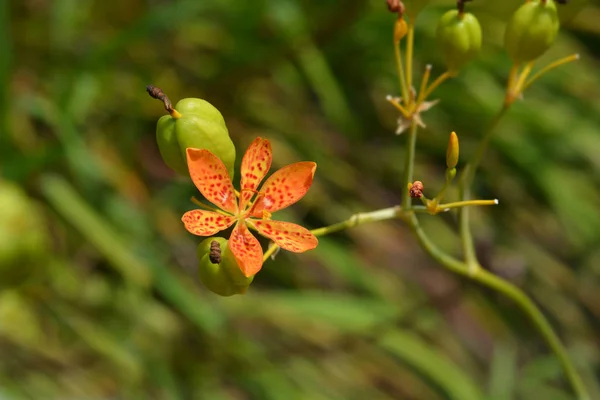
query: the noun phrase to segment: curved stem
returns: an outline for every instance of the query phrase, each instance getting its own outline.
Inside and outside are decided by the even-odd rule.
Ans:
[[[435,260],[447,269],[476,281],[500,293],[513,300],[522,311],[527,315],[559,360],[578,400],[591,400],[577,371],[571,361],[563,345],[546,318],[535,304],[521,289],[480,267],[472,274],[469,265],[443,252],[431,241],[421,227],[416,216],[412,214],[406,220],[424,250]]]
[[[529,317],[554,353],[557,356],[578,400],[590,400],[589,395],[577,371],[571,361],[564,346],[546,318],[540,310],[531,299],[520,289],[514,285],[502,279],[482,268],[480,268],[476,274],[471,278],[501,293],[515,301],[520,308]]]
[[[579,59],[579,54],[573,54],[553,62],[540,70],[535,74],[524,84],[522,88],[522,93],[532,84],[538,79],[546,73],[562,65]]]

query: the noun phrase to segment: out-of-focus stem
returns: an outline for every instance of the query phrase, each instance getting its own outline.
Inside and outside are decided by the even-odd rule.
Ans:
[[[400,87],[401,88],[403,101],[407,104],[406,102],[409,97],[409,92],[407,87],[402,58],[400,41],[396,42],[398,43],[394,43],[395,56],[398,75]],[[405,111],[403,114],[406,114],[405,117],[408,115]]]
[[[414,37],[414,17],[408,25],[407,43],[406,62],[406,84],[409,91],[409,97],[405,99],[405,104],[412,104],[413,100],[412,95],[412,73],[413,59]]]
[[[404,220],[406,220],[422,247],[431,257],[448,270],[467,277],[501,293],[514,301],[517,305],[529,318],[554,353],[558,358],[578,400],[591,400],[579,375],[560,340],[543,314],[535,304],[521,289],[480,267],[473,273],[467,264],[443,252],[430,240],[421,227],[416,216],[413,214]]]
[[[408,188],[408,184],[413,181],[413,173],[415,153],[416,149],[417,133],[417,123],[413,120],[410,126],[408,142],[406,154],[405,173],[403,181],[403,185],[404,195],[402,201],[402,205],[404,209],[408,209],[411,205],[411,201],[410,194]]]
[[[548,72],[562,65],[579,59],[579,54],[573,54],[553,62],[540,70],[536,73],[523,85],[522,92],[531,86],[535,81]]]

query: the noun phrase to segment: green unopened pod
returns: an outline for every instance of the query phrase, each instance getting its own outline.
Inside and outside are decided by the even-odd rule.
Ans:
[[[532,0],[519,7],[512,16],[506,28],[505,35],[505,46],[507,51],[514,63],[526,63],[534,60],[546,52],[550,47],[554,41],[559,29],[559,21],[556,6],[553,0]]]
[[[476,17],[472,14],[463,12],[463,14],[457,10],[450,10],[441,17],[437,27],[437,40],[441,50],[443,58],[449,73],[455,75],[462,66],[471,60],[477,55],[481,48],[482,42],[482,36],[481,27]]]
[[[156,137],[160,153],[165,163],[172,169],[182,175],[189,176],[186,155],[186,148],[192,148],[207,149],[220,158],[228,169],[229,174],[233,177],[235,157],[235,147],[229,136],[228,130],[222,115],[219,110],[203,99],[193,98],[187,98],[178,102],[175,107],[177,111],[177,117],[166,115],[160,118],[157,124]]]
[[[229,249],[227,239],[219,237],[210,237],[201,242],[197,249],[197,254],[199,261],[199,265],[198,269],[200,281],[210,290],[215,293],[222,296],[231,296],[237,294],[244,294],[249,286],[253,282],[253,277],[245,277],[239,267],[235,258]]]

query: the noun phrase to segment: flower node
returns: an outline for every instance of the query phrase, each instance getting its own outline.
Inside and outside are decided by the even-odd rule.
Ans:
[[[421,198],[423,195],[422,190],[423,192],[424,187],[423,183],[420,181],[415,181],[414,183],[410,184],[409,189],[409,193],[411,198]]]

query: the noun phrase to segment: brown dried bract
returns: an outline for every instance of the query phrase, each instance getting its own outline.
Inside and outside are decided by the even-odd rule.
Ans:
[[[172,113],[174,109],[171,102],[165,93],[159,88],[155,86],[151,85],[147,85],[146,90],[151,97],[155,99],[157,99],[163,102],[166,111],[170,113]]]
[[[423,183],[420,181],[415,181],[415,182],[411,184],[409,191],[410,197],[413,198],[421,198],[423,195],[422,190],[423,192],[424,187]]]
[[[394,13],[398,13],[400,17],[401,16],[402,16],[404,12],[404,4],[399,0],[386,0],[387,6],[389,11]]]
[[[209,257],[211,263],[215,264],[219,264],[221,261],[221,250],[219,242],[215,240],[211,241]]]

